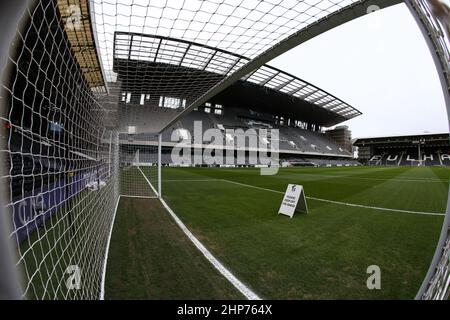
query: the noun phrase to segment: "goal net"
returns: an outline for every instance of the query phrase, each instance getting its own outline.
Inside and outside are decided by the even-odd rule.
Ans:
[[[34,299],[94,299],[99,297],[107,242],[119,193],[117,177],[119,170],[118,134],[105,122],[107,112],[93,95],[101,80],[95,72],[87,71],[88,64],[94,71],[98,63],[86,60],[94,57],[77,49],[77,44],[90,39],[77,39],[61,21],[57,1],[31,2],[22,20],[25,27],[18,30],[10,54],[1,89],[2,102],[5,107],[1,116],[2,135],[4,142],[2,149],[2,183],[8,186],[6,211],[10,216],[12,227],[8,237],[14,242],[15,266],[22,279],[22,297]]]
[[[157,138],[155,135],[153,140],[148,141],[130,140],[132,139],[124,140],[120,139],[120,186],[121,196],[129,197],[148,198],[156,198],[158,195],[158,153]]]

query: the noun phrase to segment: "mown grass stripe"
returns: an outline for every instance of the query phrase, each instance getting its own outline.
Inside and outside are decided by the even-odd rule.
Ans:
[[[237,289],[249,300],[262,300],[261,298],[235,276],[216,258],[212,254],[192,233],[162,198],[159,198],[162,204],[180,228],[189,239],[195,246],[214,267]],[[152,189],[154,189],[150,182],[142,170],[138,167],[139,171],[141,172],[145,179]]]
[[[388,208],[376,207],[357,204],[342,202],[324,199],[307,196],[306,198],[311,200],[341,205],[369,209],[382,211],[397,212],[402,213],[417,214],[424,215],[441,216],[446,215],[443,213],[425,212],[405,210]],[[230,180],[222,179],[220,180],[226,182],[257,189],[265,191],[277,193],[284,194],[284,192],[279,191],[255,186],[236,182]]]
[[[398,209],[378,207],[364,205],[344,202],[337,201],[307,196],[306,198],[310,200],[328,203],[339,205],[375,210],[382,211],[394,212],[412,214],[426,215],[437,216],[445,216],[445,213],[427,212],[415,211]],[[165,182],[180,182],[184,181],[189,182],[206,182],[221,181],[234,184],[251,188],[259,190],[281,194],[285,193],[280,191],[251,185],[225,179],[201,179],[197,180],[193,179],[194,180],[168,180]]]

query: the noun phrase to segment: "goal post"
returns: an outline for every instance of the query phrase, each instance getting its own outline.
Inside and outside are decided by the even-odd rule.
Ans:
[[[158,173],[157,171],[158,177],[158,196],[161,200],[162,198],[162,134],[159,134],[158,137]]]

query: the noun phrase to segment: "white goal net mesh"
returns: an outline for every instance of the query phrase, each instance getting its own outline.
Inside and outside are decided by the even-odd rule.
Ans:
[[[88,77],[80,64],[82,57],[75,52],[75,43],[71,43],[60,16],[56,1],[40,1],[29,7],[24,18],[26,28],[19,30],[9,58],[8,77],[2,84],[2,95],[7,111],[0,117],[6,148],[2,150],[4,173],[0,182],[9,186],[7,211],[11,216],[13,227],[9,237],[14,243],[17,258],[16,267],[22,276],[23,297],[34,299],[94,299],[99,298],[106,245],[118,196],[118,135],[105,125],[105,111],[96,100]]]
[[[246,1],[224,0],[185,1],[173,0],[93,0],[91,9],[98,40],[98,46],[107,83],[121,84],[110,86],[110,94],[118,96],[122,104],[126,105],[134,113],[125,113],[119,109],[119,126],[121,131],[127,131],[131,126],[136,133],[158,132],[179,113],[193,105],[199,98],[224,79],[244,66],[255,57],[296,32],[341,9],[358,1],[350,0],[320,0],[298,1],[286,0]],[[270,80],[271,74],[262,74],[263,80]],[[314,90],[302,93],[307,96],[314,94]]]
[[[158,155],[157,136],[144,137],[140,140],[136,137],[129,138],[127,135],[120,135],[120,167],[121,171],[120,180],[120,186],[121,196],[127,197],[148,198],[156,198],[158,195]]]

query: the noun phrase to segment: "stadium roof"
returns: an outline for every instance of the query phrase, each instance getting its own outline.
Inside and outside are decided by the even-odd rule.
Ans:
[[[57,3],[62,20],[67,22],[64,25],[64,29],[76,59],[81,68],[85,78],[93,92],[100,93],[105,93],[104,75],[101,66],[95,40],[96,32],[92,29],[96,26],[92,24],[88,0],[78,0],[79,19],[75,21],[70,20],[72,13],[73,2],[65,0],[58,0]]]
[[[326,17],[360,1],[356,0],[311,0],[303,1],[281,0],[247,0],[243,1],[229,0],[192,0],[188,1],[172,0],[91,0],[93,15],[93,20],[96,25],[101,55],[108,83],[116,77],[112,71],[113,63],[113,38],[115,32],[150,34],[181,39],[229,51],[252,59],[294,33],[311,25]],[[74,0],[65,0],[70,3]]]
[[[424,138],[429,138],[427,139],[433,138],[441,140],[448,140],[450,143],[450,133],[424,133],[422,134],[403,135],[383,136],[373,137],[359,138],[355,139],[353,145],[358,145],[374,143],[392,142],[396,142]]]
[[[151,127],[156,132],[160,132],[173,124],[196,107],[200,106],[228,87],[283,53],[335,27],[367,14],[403,2],[399,0],[311,0],[303,1],[281,0],[248,0],[244,1],[226,0],[192,0],[188,1],[172,0],[89,0],[89,6],[98,49],[109,97],[99,96],[102,106],[105,98],[108,113],[114,112],[114,97],[121,94],[121,86],[113,69],[114,63],[114,37],[115,33],[136,34],[149,34],[178,39],[230,52],[251,60],[243,65],[236,64],[232,69],[221,70],[225,76],[217,77],[217,73],[210,72],[209,77],[197,78],[189,84],[190,93],[193,98],[185,108],[173,109],[157,121],[153,121]],[[337,101],[327,101],[334,98],[314,90],[311,92],[298,94],[316,103],[321,103],[348,117],[355,115],[351,109],[343,110],[348,107]],[[269,81],[263,85],[278,86],[289,92],[287,85],[283,87],[281,83],[275,84],[277,80],[291,82],[292,90],[303,86],[288,78],[284,79],[278,75],[272,79],[264,78],[258,79],[258,74],[269,77],[276,70],[271,69],[266,73],[262,70],[251,79],[260,82]],[[128,65],[122,65],[125,71],[132,72]],[[135,69],[135,77],[140,78],[139,69]],[[201,51],[195,59],[202,60]],[[73,0],[66,0],[69,4]]]
[[[152,87],[157,89],[157,94],[170,96],[176,94],[180,98],[196,96],[196,87],[192,85],[202,80],[222,78],[230,74],[250,61],[250,59],[224,50],[188,41],[159,36],[132,33],[116,32],[114,39],[114,63],[113,70],[118,73],[120,80],[130,82],[127,78],[133,78],[133,87],[148,88],[141,82],[159,81]],[[277,91],[289,96],[305,101],[340,117],[335,121],[340,122],[354,118],[362,114],[361,112],[327,92],[295,76],[268,65],[264,65],[246,76],[242,80]],[[189,72],[185,70],[193,70],[201,72]],[[218,75],[215,78],[208,74]]]

